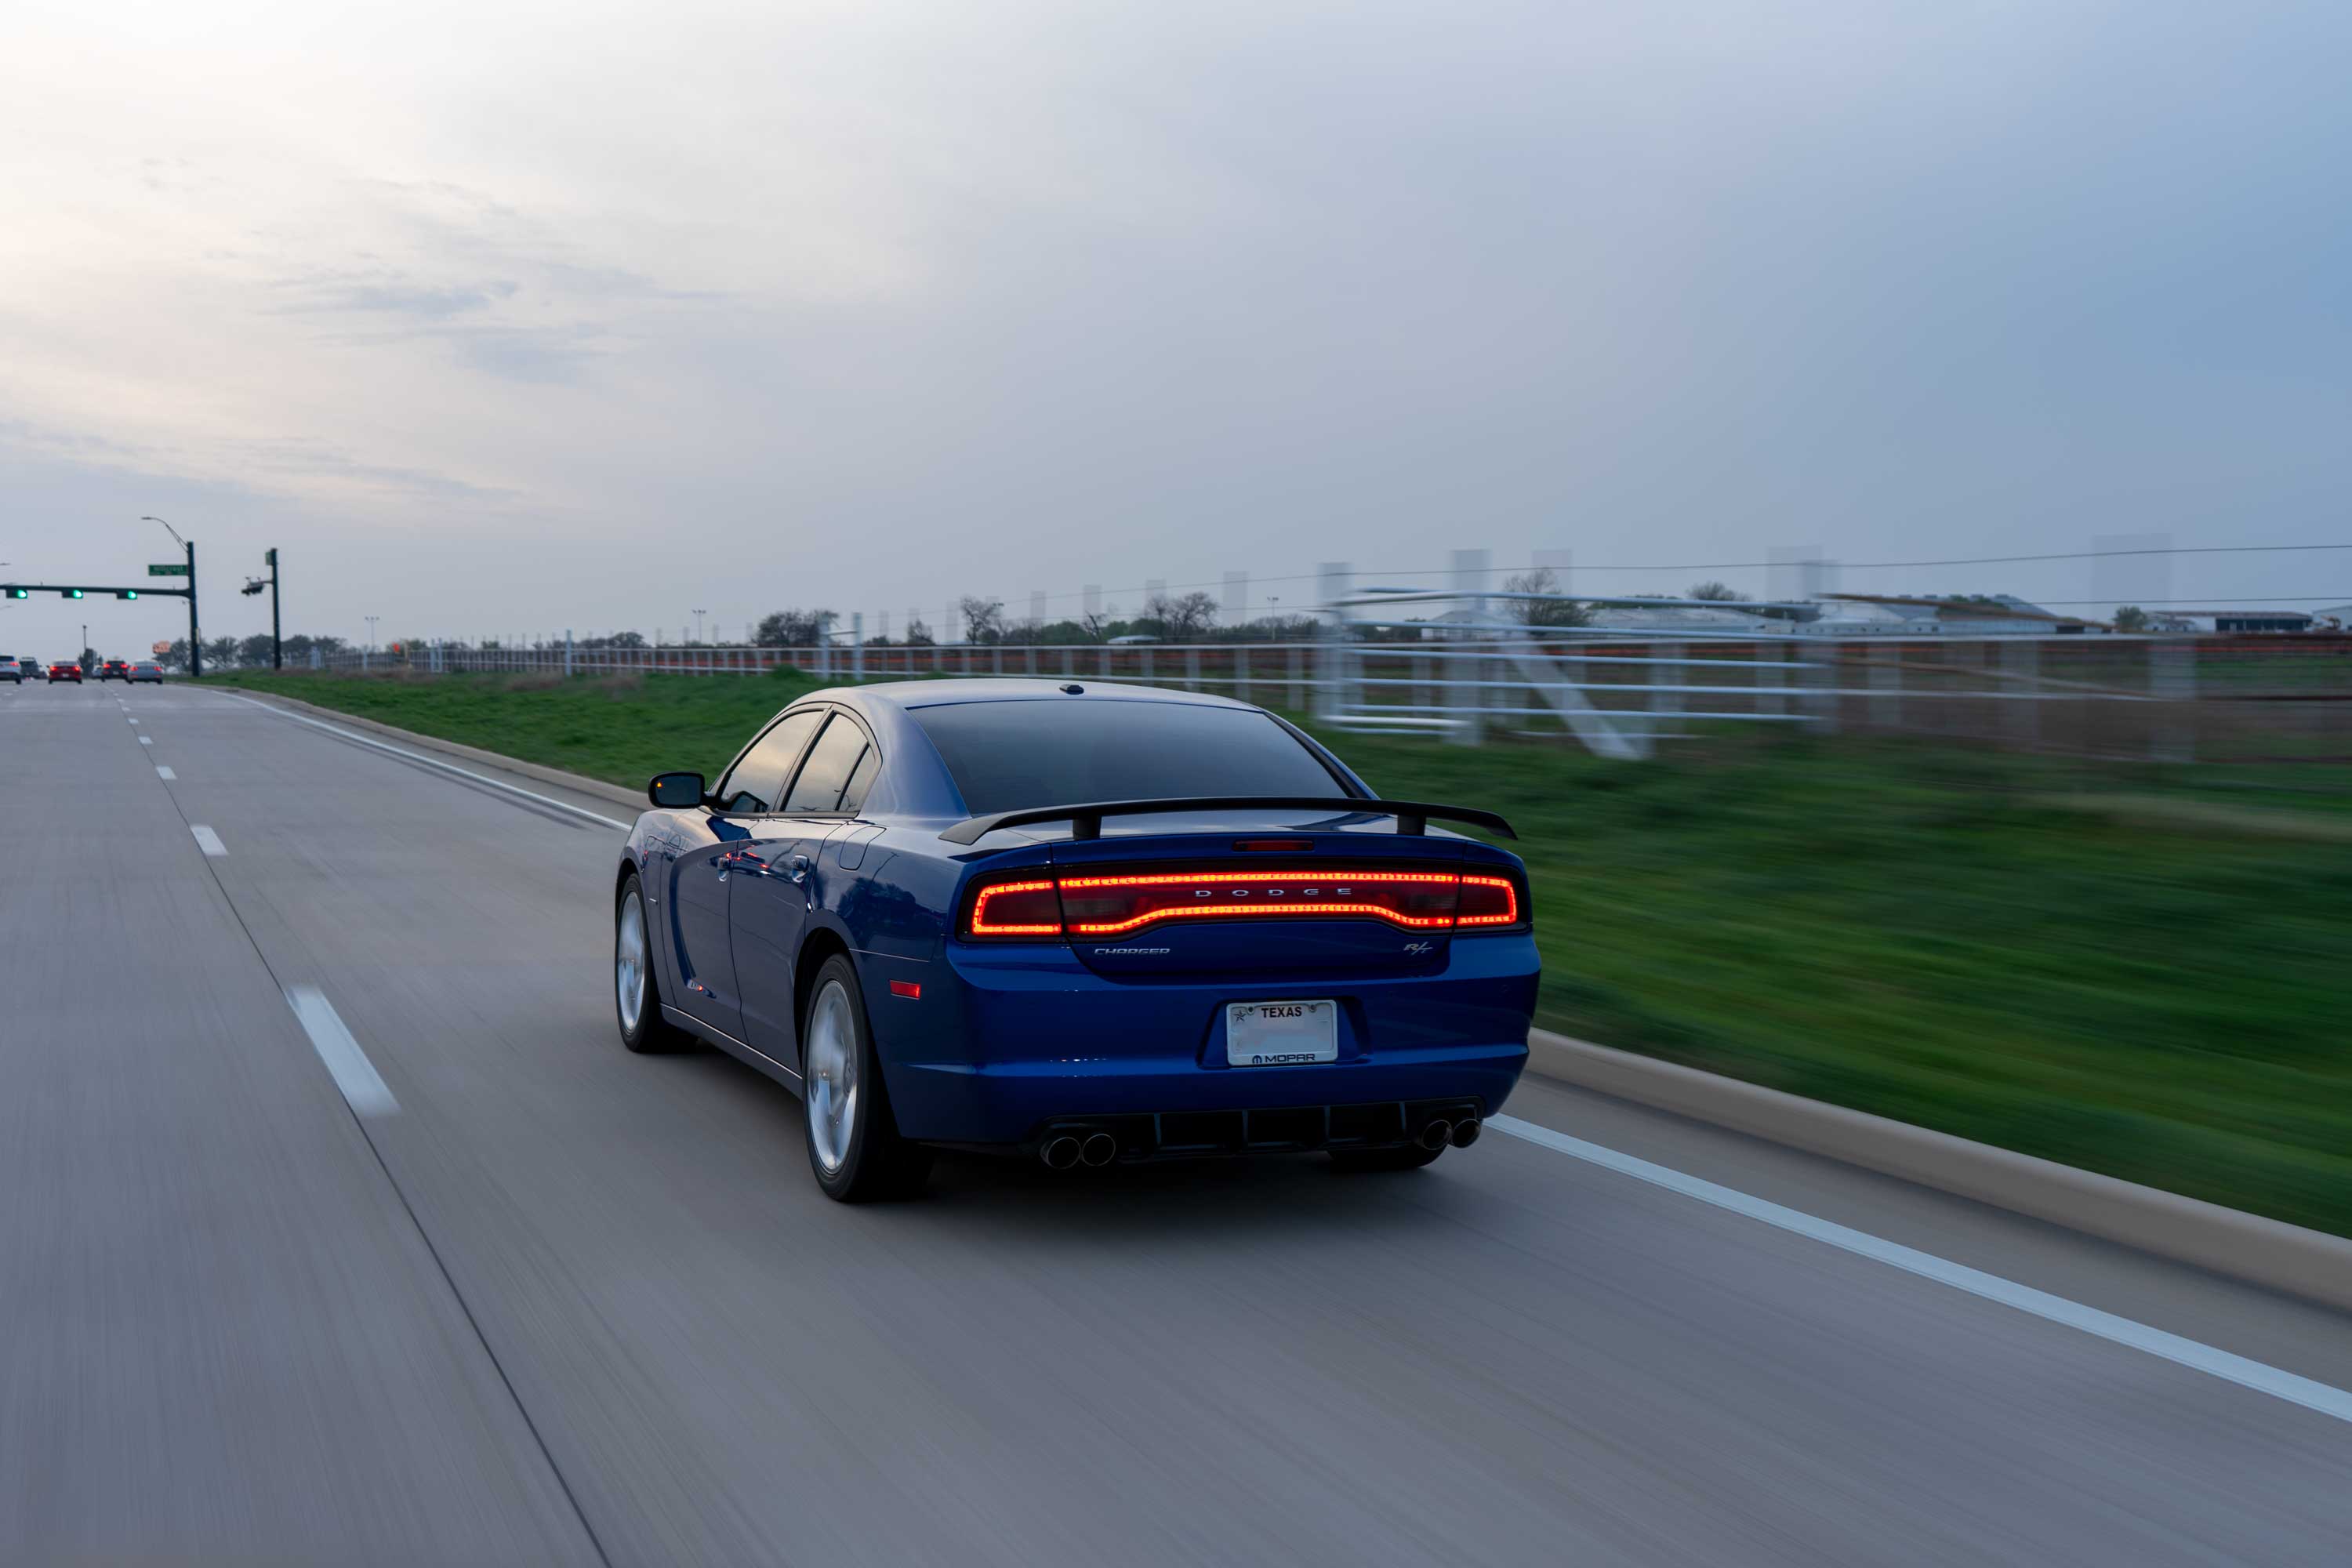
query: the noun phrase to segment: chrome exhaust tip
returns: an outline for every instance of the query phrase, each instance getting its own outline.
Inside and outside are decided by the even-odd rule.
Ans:
[[[1080,1140],[1074,1136],[1064,1134],[1047,1140],[1039,1150],[1041,1161],[1050,1169],[1057,1171],[1067,1171],[1077,1164],[1081,1156]]]
[[[1099,1167],[1107,1164],[1117,1155],[1118,1142],[1108,1133],[1099,1131],[1091,1134],[1085,1139],[1080,1148],[1080,1157],[1085,1164],[1090,1167]]]
[[[1482,1123],[1476,1116],[1471,1115],[1454,1123],[1451,1131],[1451,1142],[1454,1148],[1467,1148],[1477,1141],[1482,1131]]]
[[[1424,1150],[1441,1151],[1448,1145],[1453,1134],[1453,1125],[1442,1118],[1433,1120],[1425,1124],[1418,1135],[1418,1142]]]

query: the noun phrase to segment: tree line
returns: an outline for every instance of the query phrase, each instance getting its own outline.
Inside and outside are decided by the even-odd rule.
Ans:
[[[239,638],[224,636],[202,640],[202,653],[205,668],[215,669],[269,668],[272,660],[272,638],[265,633]],[[314,647],[324,659],[349,651],[352,645],[342,637],[298,634],[282,638],[283,658],[288,666],[307,666]],[[188,639],[182,637],[172,642],[167,651],[153,656],[154,661],[170,669],[186,671],[190,666]]]

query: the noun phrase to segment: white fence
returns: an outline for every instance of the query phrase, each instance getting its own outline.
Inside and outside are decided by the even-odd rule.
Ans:
[[[782,668],[843,681],[940,677],[1007,677],[1132,682],[1220,692],[1358,732],[1424,733],[1472,746],[1496,737],[1574,739],[1601,754],[1632,759],[1730,727],[1866,731],[2148,759],[2352,760],[2352,637],[2152,637],[2098,636],[1846,640],[1809,636],[1717,638],[1517,627],[1382,638],[1366,625],[1341,625],[1308,642],[1079,645],[583,647],[575,644],[510,649],[438,644],[339,657],[318,667],[392,674],[467,672],[594,677],[636,672],[751,676]]]

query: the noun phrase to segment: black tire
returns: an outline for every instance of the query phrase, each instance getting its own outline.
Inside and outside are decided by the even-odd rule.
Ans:
[[[1435,1149],[1425,1149],[1414,1143],[1400,1147],[1371,1150],[1353,1150],[1335,1151],[1329,1155],[1333,1170],[1344,1173],[1404,1172],[1422,1169],[1436,1160],[1444,1151],[1444,1146]]]
[[[802,1021],[803,1125],[812,1172],[821,1190],[838,1202],[857,1203],[912,1196],[921,1190],[932,1163],[932,1151],[899,1137],[877,1059],[856,973],[847,956],[836,953],[825,960],[811,982]]]
[[[690,1034],[668,1023],[662,1016],[657,966],[640,879],[633,870],[623,881],[615,902],[614,994],[617,1021],[624,1047],[636,1054],[664,1054],[689,1049],[698,1043]],[[638,984],[637,1005],[633,1021],[628,1005],[629,983],[623,968],[633,923],[635,930]]]

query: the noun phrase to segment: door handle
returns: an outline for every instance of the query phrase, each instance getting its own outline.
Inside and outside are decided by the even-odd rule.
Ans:
[[[796,883],[803,881],[812,864],[811,858],[804,854],[795,853],[792,860],[792,868],[789,873],[790,879]]]

